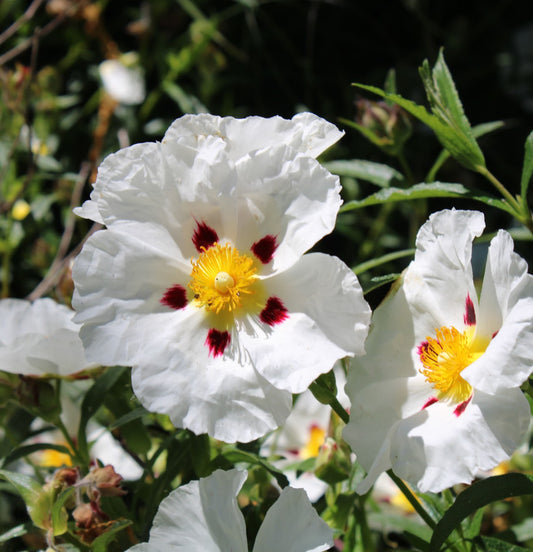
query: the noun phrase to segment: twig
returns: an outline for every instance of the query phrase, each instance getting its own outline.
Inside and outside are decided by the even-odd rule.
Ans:
[[[26,12],[20,17],[9,27],[2,33],[0,35],[0,45],[16,33],[21,26],[32,18],[44,0],[34,0],[31,5],[27,8]]]

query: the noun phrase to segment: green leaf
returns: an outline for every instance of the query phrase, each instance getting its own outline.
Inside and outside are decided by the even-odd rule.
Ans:
[[[129,412],[125,414],[113,422],[109,427],[109,431],[116,429],[128,423],[138,419],[145,415],[148,411],[144,407],[140,406]]]
[[[459,494],[454,503],[446,512],[435,528],[431,542],[431,550],[438,551],[450,534],[458,527],[462,520],[479,509],[495,501],[503,500],[510,497],[528,494],[533,494],[533,476],[529,476],[519,473],[511,473],[504,475],[491,477],[485,480],[477,482]]]
[[[108,548],[107,546],[116,536],[116,534],[132,524],[132,520],[120,520],[115,523],[107,530],[93,541],[91,547],[93,552],[106,552]]]
[[[470,190],[461,184],[453,183],[434,182],[432,183],[420,183],[406,189],[393,187],[389,188],[385,188],[361,200],[353,200],[346,203],[341,207],[339,212],[341,213],[373,205],[424,198],[447,197],[451,197],[473,199],[513,214],[514,212],[505,202],[481,192],[474,190]]]
[[[96,381],[86,394],[83,400],[81,410],[80,423],[78,433],[78,442],[80,454],[87,460],[89,459],[86,432],[86,426],[89,420],[97,411],[103,403],[107,394],[127,368],[123,367],[111,367],[106,370]]]
[[[375,277],[370,279],[367,283],[363,285],[363,292],[365,295],[370,292],[383,286],[396,281],[400,277],[400,273],[392,273],[387,275]]]
[[[521,179],[521,197],[524,203],[527,203],[527,194],[532,175],[533,175],[533,132],[531,132],[527,138],[525,144],[525,151],[524,160]]]
[[[17,490],[21,496],[26,506],[29,515],[35,525],[40,528],[47,530],[49,527],[49,514],[52,507],[52,496],[44,491],[42,485],[29,476],[22,474],[5,470],[0,470],[0,476],[10,482]]]
[[[5,542],[13,538],[21,537],[29,532],[33,529],[33,525],[29,522],[17,526],[12,528],[4,533],[0,535],[0,543]]]
[[[482,549],[486,552],[524,552],[530,550],[504,541],[491,537],[482,536],[479,540],[482,542],[484,548]]]
[[[288,479],[283,472],[279,470],[262,458],[253,454],[253,453],[234,448],[232,445],[229,445],[222,449],[221,453],[223,457],[234,464],[240,462],[247,463],[253,465],[259,465],[269,472],[274,477],[275,477],[279,485],[283,488],[289,485]]]
[[[1,466],[6,466],[16,460],[20,458],[39,451],[44,450],[54,450],[61,453],[67,454],[71,454],[71,451],[66,447],[62,445],[58,445],[50,443],[37,443],[35,444],[22,446],[17,448],[4,458]]]
[[[322,164],[331,172],[340,176],[346,176],[364,180],[383,188],[389,187],[393,184],[402,184],[404,181],[404,176],[397,170],[387,165],[364,160],[355,159],[353,160],[339,160],[327,162]]]
[[[73,486],[62,491],[54,503],[52,510],[52,519],[53,535],[56,536],[64,534],[68,529],[68,514],[64,506],[66,502],[76,490]]]
[[[371,269],[391,261],[401,258],[414,256],[415,251],[414,247],[409,249],[392,252],[371,260],[363,262],[356,266],[352,269],[355,274],[359,275]],[[391,276],[397,277],[397,275],[395,274]]]
[[[343,118],[338,119],[344,124],[357,130],[367,138],[370,142],[379,147],[389,146],[393,144],[391,138],[384,136],[380,136],[368,128],[353,121]]]

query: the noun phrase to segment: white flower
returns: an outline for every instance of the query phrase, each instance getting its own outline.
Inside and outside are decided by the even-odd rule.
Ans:
[[[291,119],[250,117],[242,120],[204,115],[186,116],[172,123],[162,143],[137,144],[111,155],[102,163],[91,199],[76,212],[108,226],[90,237],[74,264],[76,321],[83,323],[81,335],[91,359],[106,364],[132,365],[133,389],[146,408],[169,415],[175,425],[229,442],[253,440],[281,424],[290,412],[292,393],[302,393],[319,374],[329,371],[338,358],[362,353],[370,314],[355,275],[339,259],[320,253],[303,255],[317,240],[333,229],[340,202],[338,181],[313,158],[340,137],[340,132],[332,125],[311,114],[300,114]]]
[[[207,477],[190,483],[173,491],[161,502],[150,533],[149,542],[136,545],[129,552],[244,552],[248,551],[245,522],[237,504],[236,497],[246,478],[246,472],[235,470],[226,471],[218,470]],[[328,550],[333,544],[331,530],[312,507],[303,490],[286,487],[266,515],[257,535],[252,552],[317,552]]]
[[[533,370],[533,277],[528,274],[526,262],[514,252],[512,238],[501,229],[490,244],[482,289],[479,300],[474,285],[471,264],[472,240],[483,232],[484,224],[483,213],[451,210],[434,213],[419,231],[415,259],[406,270],[402,279],[374,314],[372,328],[367,343],[367,356],[357,361],[349,372],[346,390],[352,402],[351,417],[343,435],[368,473],[357,492],[366,493],[381,472],[390,469],[423,492],[438,492],[460,482],[469,483],[480,470],[488,470],[507,458],[519,444],[528,427],[529,406],[519,387]]]
[[[121,60],[113,59],[103,61],[99,66],[99,72],[105,91],[114,99],[118,102],[127,105],[137,105],[143,102],[145,97],[145,88],[144,79],[141,72],[136,68],[126,66]]]
[[[35,376],[68,376],[92,366],[85,357],[83,345],[79,336],[79,326],[72,321],[75,312],[47,297],[33,302],[17,299],[4,299],[0,301],[0,370],[7,372]]]

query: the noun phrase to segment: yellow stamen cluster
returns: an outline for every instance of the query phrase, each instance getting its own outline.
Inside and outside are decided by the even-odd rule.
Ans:
[[[222,245],[216,243],[207,249],[202,248],[202,252],[196,261],[191,261],[192,265],[191,280],[188,285],[192,291],[196,305],[218,314],[222,312],[231,313],[240,308],[245,297],[255,293],[253,288],[257,278],[257,270],[253,259],[249,256],[240,254],[237,249],[228,244]]]
[[[424,367],[420,371],[426,377],[426,381],[431,384],[435,390],[439,392],[438,399],[444,399],[456,404],[466,401],[472,395],[472,386],[461,377],[461,372],[481,356],[484,351],[476,353],[473,349],[471,332],[467,331],[463,333],[459,332],[455,327],[443,327],[436,330],[436,338],[427,337],[427,343],[422,346],[420,352],[420,359]]]
[[[305,459],[312,458],[317,456],[321,447],[325,440],[326,434],[325,430],[315,425],[313,425],[310,430],[310,434],[309,439],[306,445],[300,451],[300,458]]]

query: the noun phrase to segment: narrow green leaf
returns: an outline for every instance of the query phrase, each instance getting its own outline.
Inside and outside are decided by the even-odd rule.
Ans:
[[[371,183],[383,188],[389,187],[393,184],[402,184],[405,180],[403,175],[395,169],[385,164],[378,163],[364,160],[354,159],[352,160],[339,160],[327,162],[322,164],[331,172],[340,176],[346,176],[360,179]]]
[[[527,138],[525,144],[525,151],[524,160],[521,179],[521,197],[524,203],[528,202],[527,201],[527,194],[532,175],[533,175],[533,132],[531,132]]]
[[[91,546],[93,552],[106,552],[108,548],[108,544],[116,537],[116,534],[132,524],[132,520],[120,520],[115,523],[107,530],[93,541]]]
[[[416,184],[409,188],[405,189],[393,187],[383,189],[361,200],[353,200],[346,203],[340,208],[340,213],[379,204],[424,198],[445,197],[449,197],[473,199],[513,214],[514,212],[505,202],[481,192],[471,190],[460,184],[454,183],[446,183],[438,182]]]
[[[371,269],[386,263],[397,259],[414,255],[415,249],[412,248],[404,250],[392,252],[384,255],[378,258],[374,259],[361,263],[352,269],[355,274],[359,275]]]
[[[230,445],[222,449],[222,456],[234,464],[238,462],[243,462],[254,465],[259,465],[268,471],[271,475],[275,477],[279,485],[283,488],[289,485],[288,479],[283,472],[279,470],[262,458],[251,453],[237,449]]]
[[[33,525],[29,522],[17,526],[12,528],[4,533],[0,535],[0,543],[5,542],[13,538],[21,537],[29,532],[33,529]]]
[[[450,534],[458,527],[462,520],[479,509],[493,502],[506,499],[510,497],[528,494],[533,494],[533,476],[529,476],[519,473],[511,473],[503,475],[491,477],[485,480],[477,482],[458,495],[454,503],[446,512],[435,528],[431,542],[431,550],[438,551]]]
[[[441,143],[459,163],[472,170],[477,170],[478,165],[485,166],[484,158],[479,147],[475,141],[456,128],[449,125],[434,114],[428,112],[426,108],[397,94],[388,94],[382,90],[376,87],[357,83],[353,83],[353,85],[390,100],[397,104],[418,119],[430,127],[435,133],[438,139]]]
[[[102,404],[107,394],[125,371],[126,367],[110,367],[100,376],[89,390],[85,396],[82,403],[80,422],[78,433],[78,443],[80,452],[88,461],[88,452],[86,434],[86,426],[90,418],[95,414]]]
[[[367,283],[363,284],[363,292],[365,295],[370,292],[383,286],[393,282],[400,277],[400,273],[392,273],[387,275],[375,277],[370,279]]]
[[[486,552],[525,552],[532,549],[527,548],[527,549],[495,538],[482,536],[479,540],[482,542],[484,548],[482,549]]]
[[[55,536],[61,535],[68,531],[68,514],[64,506],[66,502],[76,490],[73,486],[62,491],[56,499],[52,508],[52,524],[54,537]]]
[[[19,473],[4,470],[0,470],[0,476],[8,481],[15,487],[21,496],[26,506],[29,515],[35,525],[42,529],[48,529],[49,523],[49,513],[52,506],[51,501],[51,496],[44,492],[42,485],[29,476]]]
[[[66,446],[49,443],[37,443],[35,444],[22,446],[15,449],[8,455],[4,459],[1,466],[7,466],[14,461],[33,453],[43,450],[54,450],[61,453],[66,454],[71,454],[71,452]]]
[[[116,429],[121,426],[138,419],[145,415],[148,411],[144,407],[140,406],[122,416],[113,422],[109,427],[109,431]]]

